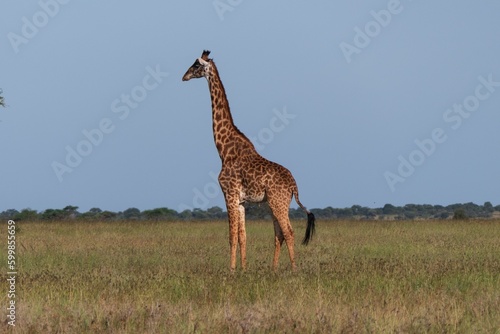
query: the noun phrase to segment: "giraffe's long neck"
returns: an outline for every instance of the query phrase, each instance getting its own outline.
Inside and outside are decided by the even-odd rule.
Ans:
[[[256,151],[253,145],[250,141],[234,124],[230,110],[224,87],[221,81],[217,70],[212,61],[211,73],[207,79],[211,96],[212,110],[213,130],[214,140],[220,157],[223,162],[229,159],[240,156],[243,153],[242,150],[251,151]]]

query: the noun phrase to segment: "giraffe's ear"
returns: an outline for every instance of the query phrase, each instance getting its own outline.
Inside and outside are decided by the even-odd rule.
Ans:
[[[202,54],[201,58],[206,61],[209,61],[208,55],[209,57],[210,51],[208,50],[204,50]]]

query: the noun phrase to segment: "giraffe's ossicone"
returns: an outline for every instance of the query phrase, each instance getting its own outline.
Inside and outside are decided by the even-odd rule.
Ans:
[[[305,235],[302,243],[307,245],[314,233],[315,227],[315,216],[300,203],[297,185],[290,171],[284,167],[268,160],[258,154],[250,140],[234,125],[224,87],[220,79],[215,63],[208,57],[211,51],[203,51],[202,56],[196,60],[183,76],[183,82],[191,79],[205,77],[208,82],[212,106],[213,133],[215,144],[222,162],[222,168],[218,179],[224,195],[229,219],[229,240],[231,252],[230,268],[235,271],[237,247],[239,243],[242,269],[246,268],[246,245],[245,210],[243,206],[244,202],[258,202],[267,201],[271,210],[273,217],[275,236],[275,249],[273,267],[277,268],[281,246],[285,240],[288,250],[292,268],[295,269],[294,250],[294,233],[289,218],[289,206],[293,196],[298,205],[307,213],[308,219]]]

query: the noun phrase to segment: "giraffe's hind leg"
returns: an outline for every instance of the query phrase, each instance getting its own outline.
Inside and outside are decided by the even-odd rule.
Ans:
[[[274,230],[275,234],[275,250],[273,262],[273,269],[276,270],[278,265],[280,252],[284,239],[283,233],[277,219],[273,217]]]
[[[273,268],[276,269],[278,265],[279,255],[282,244],[284,240],[286,243],[290,259],[292,269],[295,269],[294,246],[294,233],[291,224],[289,220],[288,212],[288,208],[289,202],[283,201],[277,203],[271,200],[269,204],[273,214],[274,219],[275,239],[275,251],[273,264]]]

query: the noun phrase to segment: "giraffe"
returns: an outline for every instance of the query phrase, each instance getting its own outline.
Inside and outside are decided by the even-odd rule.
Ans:
[[[223,192],[227,209],[229,222],[230,266],[230,270],[234,272],[236,268],[237,247],[239,244],[242,270],[246,269],[246,245],[245,212],[243,204],[247,202],[260,202],[267,201],[272,212],[275,236],[275,249],[273,261],[273,269],[277,270],[281,246],[285,240],[291,263],[292,271],[296,268],[294,253],[294,233],[289,218],[289,208],[292,197],[308,216],[307,228],[302,243],[306,246],[312,238],[315,230],[315,216],[303,206],[299,200],[298,188],[290,171],[279,164],[270,161],[258,154],[253,144],[235,125],[231,114],[225,91],[215,64],[209,56],[210,51],[205,50],[184,75],[182,80],[187,81],[191,79],[204,77],[207,79],[211,98],[214,141],[222,163],[222,167],[218,179],[221,188]]]

